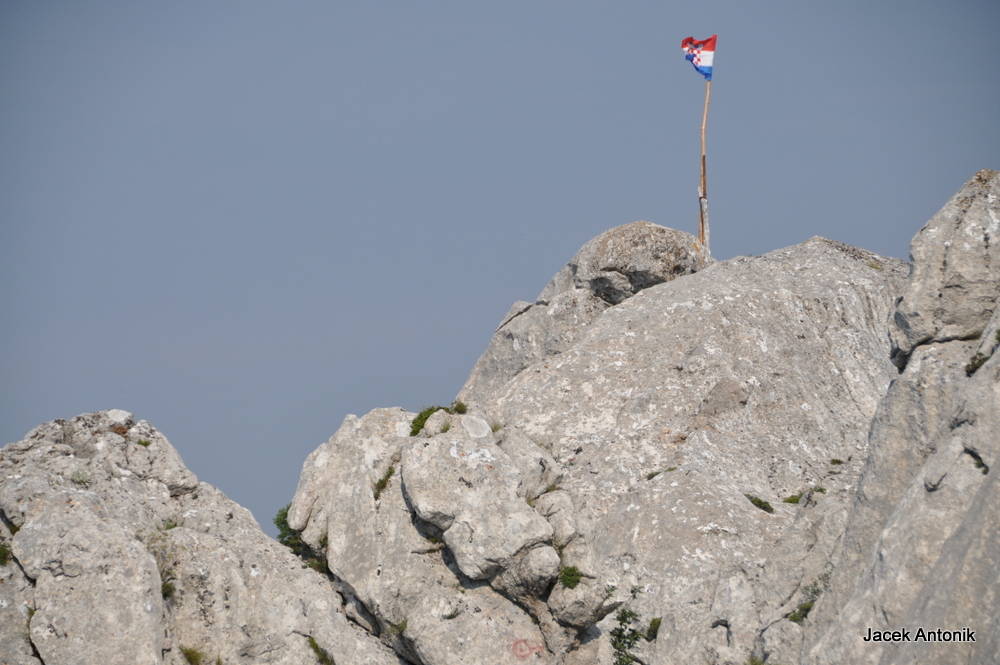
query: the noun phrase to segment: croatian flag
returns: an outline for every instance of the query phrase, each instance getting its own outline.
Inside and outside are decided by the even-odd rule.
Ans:
[[[685,52],[685,58],[692,63],[695,69],[704,76],[706,80],[711,81],[712,76],[714,53],[716,46],[717,35],[713,35],[705,40],[696,40],[692,37],[688,37],[682,41],[682,48]]]

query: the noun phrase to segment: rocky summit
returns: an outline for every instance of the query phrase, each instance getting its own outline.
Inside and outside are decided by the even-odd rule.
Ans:
[[[977,173],[914,237],[910,264],[819,237],[761,256],[715,262],[691,235],[641,221],[612,229],[584,245],[533,301],[513,304],[453,404],[417,414],[389,407],[346,418],[337,432],[306,458],[295,497],[281,516],[281,544],[266,536],[250,514],[189,471],[162,432],[125,411],[111,410],[43,424],[0,453],[0,663],[13,665],[278,663],[460,665],[533,663],[557,665],[933,664],[1000,662],[1000,437],[1000,312],[1000,173]]]

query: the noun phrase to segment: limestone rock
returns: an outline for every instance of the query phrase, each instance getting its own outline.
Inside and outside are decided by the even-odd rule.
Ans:
[[[1000,643],[1000,605],[995,582],[1000,571],[1000,545],[994,516],[1000,502],[994,468],[1000,452],[996,431],[1000,424],[1000,367],[996,358],[1000,277],[991,240],[997,229],[997,173],[980,171],[918,234],[913,243],[914,264],[911,277],[893,320],[894,360],[905,368],[881,404],[871,429],[870,453],[850,515],[829,594],[818,603],[815,625],[808,632],[803,663],[995,663]],[[976,642],[946,643],[915,641],[903,644],[866,643],[861,639],[869,627],[875,630],[932,628],[976,630]]]
[[[556,274],[537,299],[539,303],[550,303],[558,294],[577,289],[585,289],[611,305],[619,304],[641,290],[702,269],[713,262],[704,247],[690,234],[643,221],[611,228],[585,244],[574,256],[567,265]]]
[[[378,409],[360,418],[349,416],[335,435],[307,458],[288,521],[312,547],[320,549],[325,541],[327,563],[357,622],[368,627],[409,662],[436,665],[485,662],[514,663],[530,656],[540,663],[551,662],[546,641],[532,617],[506,597],[470,576],[491,577],[508,570],[501,586],[506,590],[537,593],[553,573],[545,542],[553,530],[517,493],[520,483],[516,465],[498,445],[489,423],[475,412],[441,421],[451,423],[446,432],[424,426],[423,433],[436,432],[433,436],[409,437],[413,414],[399,409]]]
[[[515,466],[507,454],[491,441],[474,439],[449,432],[427,440],[417,440],[407,445],[403,452],[402,471],[405,491],[416,514],[442,531],[444,539],[462,572],[471,579],[487,579],[511,565],[515,556],[551,539],[552,527],[515,493],[519,482]]]
[[[790,599],[770,594],[761,562],[773,555],[785,557],[780,577],[789,590],[807,586],[823,573],[829,553],[792,557],[781,537],[792,527],[830,545],[842,536],[843,516],[865,457],[868,425],[896,370],[889,361],[884,324],[907,271],[904,263],[816,237],[801,245],[756,258],[738,258],[645,290],[603,312],[575,345],[520,372],[486,408],[548,450],[565,469],[561,486],[580,507],[573,519],[589,518],[595,526],[591,544],[595,590],[636,589],[635,597],[626,600],[644,622],[662,617],[661,637],[652,647],[655,662],[746,660],[767,620],[780,613]],[[782,501],[821,486],[814,500],[829,507],[821,512]],[[548,605],[564,611],[557,585]],[[615,625],[613,616],[598,624],[605,637]],[[756,507],[748,496],[771,505],[773,514]],[[542,505],[545,515],[556,506]]]
[[[925,343],[974,338],[982,332],[994,309],[1000,288],[1000,244],[996,240],[1000,232],[1000,172],[984,170],[976,174],[914,237],[910,250],[914,271],[894,314],[894,327],[891,331],[894,363],[903,368],[913,348]]]
[[[86,663],[183,663],[182,648],[199,650],[207,658],[233,663],[299,663],[315,657],[307,641],[310,635],[340,663],[398,663],[380,643],[347,621],[328,579],[312,570],[261,531],[251,515],[209,485],[197,481],[164,436],[144,420],[136,422],[128,412],[113,410],[47,423],[0,451],[0,509],[17,566],[24,576],[12,573],[2,593],[13,593],[16,611],[24,616],[23,644],[1,640],[5,662],[34,662],[33,654],[47,665]]]
[[[713,262],[696,238],[686,233],[642,221],[613,228],[586,243],[546,286],[533,304],[521,301],[514,304],[497,329],[487,349],[477,362],[458,398],[468,402],[485,402],[495,397],[498,391],[517,374],[536,362],[561,353],[579,340],[591,323],[608,307],[621,302],[643,289],[702,269]]]

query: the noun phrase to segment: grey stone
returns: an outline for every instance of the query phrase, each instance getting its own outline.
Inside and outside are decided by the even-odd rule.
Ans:
[[[416,514],[442,531],[444,539],[462,572],[471,579],[486,579],[511,566],[515,556],[551,539],[552,527],[516,494],[519,481],[515,466],[506,453],[492,441],[485,438],[475,439],[450,432],[430,439],[419,439],[407,445],[403,452],[402,477],[406,493]]]
[[[610,229],[586,243],[574,256],[567,265],[556,274],[536,300],[540,303],[550,303],[557,294],[577,289],[586,289],[609,304],[617,305],[641,290],[702,269],[713,262],[704,247],[690,234],[643,221],[639,221]]]
[[[644,289],[702,269],[714,261],[691,234],[640,221],[611,229],[586,243],[553,278],[533,304],[522,301],[516,302],[502,320],[487,349],[477,362],[459,396],[460,400],[475,403],[488,401],[517,374],[533,364],[562,352],[581,339],[589,326],[607,307],[621,302]]]
[[[452,420],[448,431],[429,437],[409,437],[410,423],[415,415],[399,409],[378,409],[360,418],[349,416],[335,435],[307,458],[288,520],[315,549],[327,542],[326,561],[357,622],[368,627],[409,662],[439,665],[475,662],[521,662],[517,655],[525,651],[538,662],[551,662],[545,638],[527,613],[487,584],[469,579],[459,564],[474,574],[506,572],[501,586],[506,592],[537,593],[552,573],[550,548],[541,546],[552,528],[517,495],[518,476],[514,466],[497,444],[484,418],[473,413]],[[450,528],[465,532],[470,523],[482,534],[511,527],[509,537],[491,541],[480,535],[461,541]],[[396,469],[375,500],[375,486],[393,464]],[[491,514],[500,499],[500,513]]]
[[[80,664],[184,663],[180,648],[197,649],[210,659],[222,658],[226,663],[299,663],[314,656],[306,638],[311,636],[342,663],[397,663],[395,656],[375,639],[348,621],[340,609],[341,601],[325,576],[303,566],[301,561],[261,531],[251,515],[208,484],[199,483],[164,436],[144,420],[135,422],[130,413],[114,410],[47,423],[0,451],[0,509],[10,532],[14,559],[27,584],[15,573],[2,593],[15,592],[16,611],[30,615],[22,638],[45,665]],[[10,662],[32,662],[21,647],[2,655]]]
[[[802,662],[913,663],[996,663],[998,602],[994,583],[1000,567],[995,539],[996,525],[984,518],[996,500],[996,480],[988,469],[997,460],[998,394],[996,299],[1000,292],[992,239],[998,229],[996,172],[980,172],[915,236],[912,250],[915,262],[909,284],[892,320],[893,359],[906,369],[886,394],[871,428],[870,451],[834,571],[830,592],[818,603],[815,624],[807,633],[808,650]],[[865,643],[861,638],[867,629],[919,628],[977,628],[977,643],[943,644],[922,641],[899,645]],[[977,357],[985,361],[974,371],[969,361]]]
[[[914,237],[910,249],[913,265],[911,280],[896,307],[891,335],[893,343],[892,358],[899,367],[904,366],[912,350],[921,344],[973,338],[982,332],[993,311],[1000,288],[1000,246],[996,241],[1000,231],[1000,172],[984,170],[976,174]]]
[[[487,409],[552,453],[565,469],[561,486],[580,507],[573,519],[591,518],[595,535],[582,541],[591,548],[594,597],[610,586],[642,590],[627,603],[645,620],[669,616],[653,649],[660,662],[746,660],[767,618],[778,613],[790,598],[774,598],[763,583],[760,562],[778,554],[794,564],[782,569],[786,587],[807,586],[827,562],[826,555],[793,559],[780,539],[804,509],[781,500],[822,484],[827,491],[815,500],[832,506],[832,512],[803,512],[801,532],[817,531],[819,542],[838,543],[844,523],[843,511],[852,496],[865,455],[869,422],[896,371],[890,362],[884,323],[905,276],[905,263],[818,238],[756,259],[738,258],[645,290],[599,315],[578,344],[519,373]],[[746,611],[716,591],[721,576],[727,586],[735,574],[754,609]],[[572,620],[558,584],[548,602],[555,615],[580,623],[588,610],[579,609]],[[719,642],[712,622],[730,620],[730,643]],[[773,515],[758,509],[746,498],[748,493],[772,504]],[[614,626],[613,616],[598,623],[605,636]]]
[[[518,495],[528,500],[533,500],[553,488],[557,487],[563,476],[561,468],[548,451],[535,444],[531,439],[514,427],[504,427],[498,431],[498,444],[509,457],[519,474],[520,484],[517,491]]]

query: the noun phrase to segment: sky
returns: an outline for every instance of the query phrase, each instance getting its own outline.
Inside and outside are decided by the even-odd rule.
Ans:
[[[16,441],[42,422],[109,408],[126,409],[163,431],[193,472],[251,511],[269,534],[274,513],[292,500],[304,457],[333,434],[345,416],[396,405],[412,411],[452,401],[512,302],[533,299],[584,242],[612,227],[642,219],[696,234],[703,80],[683,58],[681,39],[719,34],[706,141],[712,253],[719,260],[764,252],[822,236],[904,259],[913,234],[979,169],[1000,169],[1000,3],[995,0],[601,2],[544,0],[384,2],[86,2],[0,0],[0,445]]]

